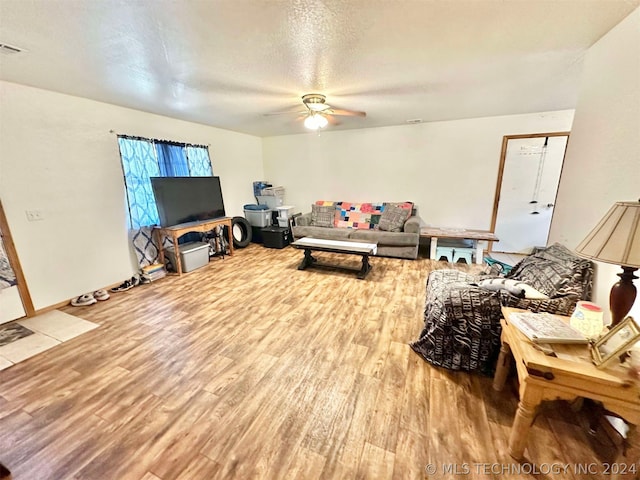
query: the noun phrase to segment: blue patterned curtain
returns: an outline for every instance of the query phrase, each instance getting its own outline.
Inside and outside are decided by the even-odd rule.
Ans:
[[[121,157],[122,161],[129,213],[130,231],[131,239],[141,267],[157,262],[158,248],[154,242],[151,226],[160,224],[151,184],[150,177],[203,176],[213,176],[212,168],[207,147],[173,143],[149,139],[118,136]]]
[[[160,170],[160,176],[165,177],[179,177],[190,176],[184,146],[177,145],[166,143],[156,142],[155,145],[158,159],[158,163]]]
[[[190,176],[212,176],[213,174],[208,149],[204,147],[186,146],[186,152]]]
[[[118,136],[122,161],[130,216],[130,228],[135,229],[159,224],[159,219],[151,184],[150,177],[205,176],[213,176],[211,163],[207,147],[190,145],[182,145],[173,143],[137,138]]]
[[[150,177],[161,176],[155,149],[151,141],[118,137],[124,174],[125,183],[130,216],[130,228],[135,229],[146,226],[159,224],[159,218],[151,185]]]

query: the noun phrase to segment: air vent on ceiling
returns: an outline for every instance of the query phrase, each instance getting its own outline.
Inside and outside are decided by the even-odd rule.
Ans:
[[[17,47],[11,45],[0,43],[0,53],[6,54],[10,54],[21,53],[23,50]]]
[[[410,119],[406,120],[406,123],[411,124],[415,124],[422,123],[423,120],[421,119]]]

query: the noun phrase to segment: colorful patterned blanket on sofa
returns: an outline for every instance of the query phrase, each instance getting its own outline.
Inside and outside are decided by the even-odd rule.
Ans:
[[[328,206],[335,206],[334,228],[340,228],[363,229],[367,230],[372,229],[377,230],[383,212],[387,203],[355,203],[342,201],[338,202],[317,200],[315,205]],[[413,203],[409,202],[401,202],[394,204],[402,208],[413,209]]]

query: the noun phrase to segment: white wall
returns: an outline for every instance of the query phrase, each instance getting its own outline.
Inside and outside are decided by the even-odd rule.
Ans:
[[[264,178],[260,138],[169,118],[98,102],[6,82],[0,82],[0,195],[35,308],[43,308],[78,295],[119,282],[131,276],[134,270],[126,228],[126,208],[123,179],[116,134],[110,132],[202,144],[209,144],[214,174],[221,176],[227,215],[242,215],[242,205],[253,202],[252,180]],[[40,210],[44,215],[43,221],[28,222],[24,210]]]
[[[25,312],[17,286],[13,286],[8,288],[0,289],[0,324],[2,324],[21,317],[25,316]]]
[[[571,130],[573,110],[533,114],[504,116],[366,129],[315,133],[263,138],[263,153],[265,176],[270,182],[286,187],[286,203],[297,206],[299,211],[308,212],[313,202],[320,199],[354,201],[412,201],[419,206],[420,215],[427,224],[444,226],[486,229],[490,226],[503,135]]]
[[[640,9],[637,9],[589,49],[585,59],[582,81],[573,128],[567,151],[564,170],[559,189],[557,207],[553,220],[550,241],[558,241],[574,249],[616,201],[632,201],[640,199]],[[620,267],[599,263],[594,300],[603,307],[608,307],[608,297],[611,286],[619,279],[614,275],[621,271]],[[633,311],[636,318],[640,318],[640,302],[636,301]]]

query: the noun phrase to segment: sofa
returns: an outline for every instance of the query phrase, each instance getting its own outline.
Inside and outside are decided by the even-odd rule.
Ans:
[[[317,201],[312,207],[312,211],[296,217],[292,229],[294,240],[306,237],[335,240],[352,240],[367,243],[378,243],[376,256],[381,256],[411,259],[417,259],[420,234],[421,221],[417,214],[415,206],[410,202],[364,203],[355,203],[340,201]]]
[[[453,370],[478,371],[488,374],[493,374],[500,346],[501,325],[501,306],[565,315],[571,315],[578,300],[590,300],[594,267],[591,261],[577,256],[559,243],[539,250],[521,261],[505,276],[491,272],[487,274],[473,275],[456,270],[434,270],[427,279],[423,329],[417,341],[411,344],[413,350],[431,364]]]

